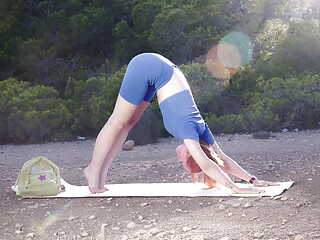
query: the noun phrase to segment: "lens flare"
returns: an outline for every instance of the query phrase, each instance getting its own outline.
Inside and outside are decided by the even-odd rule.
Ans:
[[[231,32],[228,34],[219,41],[220,42],[208,51],[206,62],[206,66],[209,72],[215,77],[219,79],[230,79],[237,71],[240,67],[245,65],[249,63],[252,59],[253,47],[249,37],[241,32]]]
[[[39,221],[41,221],[42,222],[36,221],[35,220],[32,224],[32,229],[34,229],[40,236],[45,233],[47,228],[55,224],[56,222],[64,219],[68,208],[70,207],[71,203],[71,201],[70,201],[60,209],[56,210],[53,212],[47,212],[45,219]]]

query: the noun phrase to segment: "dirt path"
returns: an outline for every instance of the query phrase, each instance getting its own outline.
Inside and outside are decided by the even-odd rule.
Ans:
[[[260,239],[273,240],[277,239],[282,240],[320,239],[320,130],[298,132],[276,133],[274,138],[266,140],[257,140],[248,135],[230,135],[218,136],[217,139],[225,152],[251,173],[263,179],[279,181],[295,180],[295,185],[280,198],[161,198],[125,198],[26,200],[20,200],[9,188],[15,181],[18,171],[26,160],[39,155],[43,155],[54,161],[61,168],[62,176],[69,182],[75,184],[86,184],[81,171],[90,158],[93,147],[94,140],[34,145],[0,145],[0,196],[2,200],[0,204],[0,240],[23,239],[101,239],[122,240],[128,239],[195,240],[229,240],[234,239],[245,240]],[[114,163],[109,178],[109,183],[150,182],[185,182],[191,180],[175,157],[175,147],[180,143],[172,139],[162,139],[156,144],[136,147],[131,151],[121,153]]]

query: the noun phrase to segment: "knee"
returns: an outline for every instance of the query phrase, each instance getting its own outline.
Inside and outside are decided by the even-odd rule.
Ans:
[[[108,121],[109,121],[109,124],[114,128],[122,130],[122,129],[127,128],[131,128],[136,124],[139,119],[134,118],[126,119],[120,118],[113,115],[111,115],[111,116]]]
[[[136,125],[140,118],[136,116],[133,116],[127,123],[127,127],[131,128],[135,125]]]

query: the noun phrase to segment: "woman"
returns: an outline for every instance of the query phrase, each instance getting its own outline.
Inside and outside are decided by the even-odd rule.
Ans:
[[[199,141],[205,141],[214,151],[222,153],[206,123],[205,123],[196,106],[189,86],[182,72],[170,61],[161,55],[153,53],[143,53],[133,58],[128,65],[112,115],[103,127],[97,137],[91,162],[83,171],[87,179],[89,188],[92,193],[100,193],[107,190],[104,186],[108,171],[113,160],[119,152],[129,132],[140,118],[156,93],[162,115],[165,127],[172,135],[183,141],[186,148],[205,174],[237,193],[258,193],[259,191],[255,189],[243,188],[238,188],[224,171],[215,163],[210,160],[201,148]],[[233,170],[241,174],[243,179],[260,182],[248,174],[226,156],[223,160],[228,162]]]

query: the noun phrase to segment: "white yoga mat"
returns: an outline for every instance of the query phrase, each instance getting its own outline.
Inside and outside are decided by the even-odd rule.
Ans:
[[[258,187],[266,192],[262,194],[235,194],[230,190],[220,185],[214,188],[208,189],[206,185],[201,183],[141,183],[119,184],[110,184],[106,185],[108,191],[96,194],[91,194],[87,186],[80,186],[72,185],[61,179],[62,184],[65,186],[65,191],[53,196],[38,196],[33,198],[72,198],[95,197],[167,197],[223,197],[230,196],[243,197],[276,196],[281,194],[293,185],[294,181],[286,182],[279,182],[280,186]],[[240,187],[254,187],[250,184],[235,183]]]

